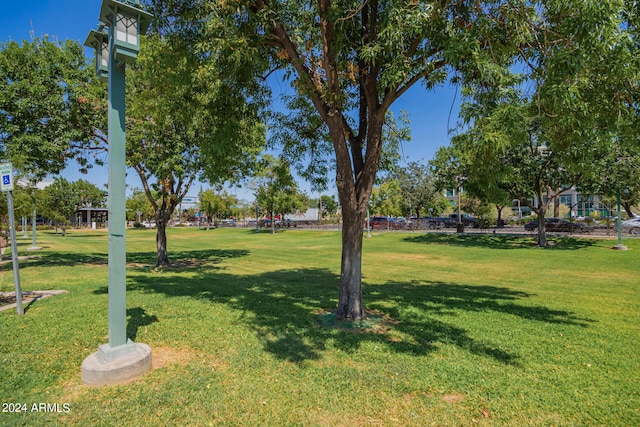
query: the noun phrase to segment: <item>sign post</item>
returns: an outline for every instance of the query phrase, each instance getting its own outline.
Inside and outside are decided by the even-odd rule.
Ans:
[[[17,315],[24,315],[22,303],[22,294],[20,282],[17,248],[15,227],[14,206],[12,194],[14,187],[14,180],[12,167],[12,163],[2,163],[0,166],[0,190],[7,193],[10,237],[12,252],[12,259],[14,279]]]

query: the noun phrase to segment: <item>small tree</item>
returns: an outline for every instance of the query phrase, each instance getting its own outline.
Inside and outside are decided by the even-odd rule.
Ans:
[[[394,179],[386,181],[379,186],[373,188],[371,199],[371,205],[373,212],[377,215],[384,215],[397,216],[401,215],[402,201],[402,195],[400,185],[398,181]]]
[[[269,213],[271,220],[271,233],[275,234],[275,214],[278,213],[294,212],[300,206],[297,187],[292,175],[287,161],[282,157],[276,158],[265,153],[262,157],[258,171],[254,177],[253,186],[255,190],[255,196],[257,204]]]
[[[212,218],[214,223],[225,213],[229,213],[231,209],[236,203],[236,198],[224,192],[216,193],[211,189],[199,192],[200,208],[201,212],[204,212],[207,216],[207,230],[209,230]]]
[[[56,226],[56,234],[58,225],[62,225],[62,237],[66,236],[66,228],[70,221],[69,219],[78,207],[79,201],[79,197],[74,193],[72,184],[64,178],[57,178],[46,190],[46,208],[45,212],[46,216],[53,220]]]
[[[143,218],[148,220],[154,218],[154,210],[145,193],[141,188],[134,188],[132,194],[126,199],[126,210],[127,220],[132,221],[139,221]]]
[[[402,201],[405,211],[410,214],[415,212],[417,217],[417,227],[420,228],[421,224],[420,219],[421,213],[427,210],[436,216],[442,212],[442,193],[437,188],[434,182],[434,177],[430,172],[428,167],[417,162],[411,162],[406,167],[400,168],[396,171],[395,176],[399,184],[402,196]]]
[[[166,229],[172,215],[199,174],[214,184],[238,179],[255,157],[255,153],[264,141],[263,129],[254,109],[246,108],[245,100],[218,80],[208,78],[202,70],[217,66],[218,55],[204,55],[190,42],[164,36],[165,29],[159,21],[152,34],[146,38],[137,61],[132,68],[128,82],[131,93],[128,118],[131,128],[127,136],[127,162],[137,172],[148,200],[153,209],[156,226],[156,266],[169,266]]]

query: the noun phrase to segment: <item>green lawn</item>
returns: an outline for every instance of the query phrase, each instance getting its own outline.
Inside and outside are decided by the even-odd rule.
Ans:
[[[167,240],[175,267],[154,270],[155,233],[144,230],[128,231],[128,337],[152,346],[155,370],[126,385],[96,388],[83,385],[79,377],[82,360],[107,341],[107,236],[102,232],[71,231],[66,238],[45,232],[38,236],[39,258],[21,261],[22,290],[67,289],[68,293],[32,303],[21,318],[14,309],[0,313],[0,399],[5,410],[12,404],[56,403],[62,412],[0,413],[0,425],[187,426],[214,425],[243,426],[496,426],[640,426],[640,264],[640,240],[624,239],[629,251],[612,251],[613,240],[553,239],[551,248],[535,248],[532,237],[448,235],[417,233],[379,233],[364,241],[364,299],[366,308],[385,319],[370,330],[338,328],[326,313],[337,305],[340,258],[340,233],[291,229],[274,235],[239,229],[171,229]],[[12,264],[4,263],[0,271],[0,291],[13,291]],[[20,243],[20,254],[25,254],[30,241]]]

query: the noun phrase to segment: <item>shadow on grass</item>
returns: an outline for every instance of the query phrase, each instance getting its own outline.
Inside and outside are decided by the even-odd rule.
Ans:
[[[411,236],[404,239],[406,242],[422,244],[431,244],[436,245],[440,244],[453,245],[465,247],[477,247],[491,249],[506,249],[537,248],[535,235],[528,237],[510,235],[492,234],[483,235],[463,234],[451,234],[429,233],[415,236]],[[562,238],[548,237],[550,244],[545,250],[576,250],[586,248],[594,245],[591,240],[569,237],[560,237]]]
[[[491,358],[500,363],[517,365],[519,355],[500,348],[498,344],[476,339],[465,329],[443,320],[442,315],[454,315],[466,311],[483,312],[492,311],[509,314],[523,319],[548,323],[557,323],[585,327],[591,321],[579,318],[570,312],[518,303],[531,295],[506,288],[465,286],[459,284],[423,282],[391,282],[380,285],[364,286],[366,307],[379,310],[397,320],[386,333],[361,332],[357,333],[321,327],[319,312],[337,305],[339,277],[328,269],[306,269],[273,271],[251,276],[237,276],[202,267],[194,276],[183,277],[178,274],[162,274],[162,278],[152,274],[133,273],[128,276],[128,291],[147,293],[160,293],[170,297],[187,297],[225,305],[251,316],[242,316],[243,320],[263,342],[265,349],[280,359],[296,362],[319,359],[329,342],[345,352],[356,351],[365,341],[385,345],[393,351],[406,354],[425,355],[435,351],[443,343],[455,345],[473,354]],[[94,292],[101,293],[108,291],[105,287]]]
[[[128,319],[126,331],[127,337],[134,341],[136,341],[137,334],[140,327],[147,326],[160,320],[154,315],[149,315],[144,308],[138,307],[133,308],[128,308],[126,311]]]
[[[98,265],[108,265],[108,256],[106,251],[103,253],[86,253],[54,252],[38,253],[38,258],[26,261],[20,267],[24,267],[71,266],[89,264]],[[228,250],[208,249],[202,250],[174,251],[170,252],[170,260],[176,260],[174,265],[182,269],[186,267],[192,267],[196,268],[203,265],[221,264],[224,259],[240,257],[249,255],[249,251],[245,250]],[[155,267],[157,252],[153,251],[143,252],[128,253],[127,258],[128,270],[149,270]]]

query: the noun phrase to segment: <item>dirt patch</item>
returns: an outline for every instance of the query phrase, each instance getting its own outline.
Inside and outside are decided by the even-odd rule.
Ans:
[[[442,399],[447,403],[452,404],[460,402],[466,397],[462,394],[456,394],[458,393],[454,394],[448,394],[443,396]]]
[[[188,364],[193,359],[197,357],[197,353],[192,350],[182,348],[180,349],[168,347],[152,347],[152,368],[157,369],[174,364],[184,366]]]
[[[386,259],[401,260],[418,260],[429,259],[435,261],[439,257],[433,256],[429,256],[422,254],[407,254],[389,253],[385,253],[380,255]]]
[[[365,318],[359,321],[347,321],[338,320],[335,312],[321,309],[318,313],[320,325],[326,328],[358,333],[377,333],[384,334],[390,330],[392,324],[398,324],[398,321],[377,310],[365,310]]]

